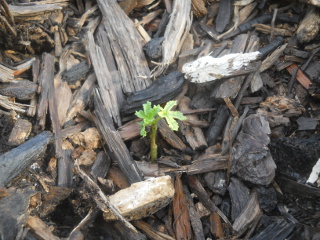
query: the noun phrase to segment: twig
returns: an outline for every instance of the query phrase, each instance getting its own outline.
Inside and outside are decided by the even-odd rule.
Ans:
[[[270,43],[271,42],[274,40],[274,36],[275,30],[274,31],[275,27],[275,21],[277,14],[278,10],[279,9],[275,8],[273,16],[271,23],[270,39]]]
[[[117,208],[110,202],[108,197],[104,194],[97,184],[83,171],[81,169],[79,165],[78,160],[76,160],[75,163],[75,168],[77,172],[80,176],[85,182],[88,186],[89,188],[93,188],[94,190],[99,196],[103,201],[102,205],[101,206],[101,202],[97,202],[96,199],[94,199],[96,202],[99,208],[102,210],[109,208],[112,212],[114,214],[118,217],[120,221],[124,223],[125,226],[132,230],[136,233],[138,233],[137,229],[127,220],[123,217]]]

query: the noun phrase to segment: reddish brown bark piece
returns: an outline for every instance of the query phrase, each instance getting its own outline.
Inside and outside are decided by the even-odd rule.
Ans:
[[[217,238],[220,239],[224,238],[224,235],[221,220],[219,215],[215,212],[214,212],[210,214],[210,230],[213,235]]]
[[[296,78],[297,80],[304,88],[309,89],[309,88],[312,83],[310,80],[304,73],[301,69],[298,69],[297,75]],[[293,75],[294,69],[298,67],[298,65],[294,64],[290,65],[290,66],[286,68],[289,73]]]
[[[175,229],[176,239],[191,239],[192,234],[191,233],[191,227],[190,222],[187,205],[186,199],[183,191],[183,187],[180,176],[176,176],[175,186],[175,190],[176,192],[173,201],[173,211],[174,215]]]

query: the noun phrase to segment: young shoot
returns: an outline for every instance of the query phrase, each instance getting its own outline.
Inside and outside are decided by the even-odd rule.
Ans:
[[[141,125],[140,135],[143,137],[147,136],[146,128],[147,126],[151,127],[150,140],[150,149],[151,147],[150,154],[152,163],[157,157],[157,152],[156,135],[158,126],[157,124],[160,119],[165,118],[171,130],[177,131],[179,127],[178,123],[175,119],[183,121],[187,119],[180,111],[171,111],[172,107],[176,105],[177,101],[172,100],[167,103],[163,109],[160,105],[155,105],[152,107],[149,101],[142,105],[144,110],[136,111],[135,115],[143,120],[138,124]]]

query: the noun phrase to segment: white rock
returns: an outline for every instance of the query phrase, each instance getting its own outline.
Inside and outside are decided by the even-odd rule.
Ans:
[[[120,213],[126,218],[130,221],[133,220],[137,220],[151,215],[159,210],[169,204],[172,199],[174,195],[174,187],[170,176],[164,176],[156,178],[151,178],[147,180],[133,184],[128,188],[119,191],[113,195],[109,196],[110,203],[117,207]],[[106,221],[116,220],[117,219],[115,215],[113,215],[111,211],[103,212],[103,216]]]
[[[210,56],[206,56],[198,59],[190,63],[183,64],[182,71],[185,75],[185,78],[195,83],[203,83],[210,82],[215,80],[234,76],[234,73],[241,70],[245,70],[247,66],[249,66],[250,62],[258,59],[261,52],[255,51],[257,52],[245,53],[238,53],[230,54],[223,56],[219,58],[215,58]]]

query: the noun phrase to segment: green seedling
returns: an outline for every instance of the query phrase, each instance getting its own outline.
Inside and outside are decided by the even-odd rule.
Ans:
[[[143,137],[147,137],[146,127],[151,127],[150,140],[150,148],[151,146],[150,154],[152,163],[157,157],[157,152],[156,135],[158,126],[157,124],[160,119],[165,118],[171,130],[177,131],[179,127],[178,122],[174,119],[178,119],[182,121],[188,119],[179,111],[171,111],[172,107],[176,105],[177,101],[172,100],[167,103],[163,109],[160,105],[155,105],[151,108],[151,102],[146,102],[143,106],[143,110],[136,111],[135,115],[143,120],[138,124],[141,125],[140,135]]]

